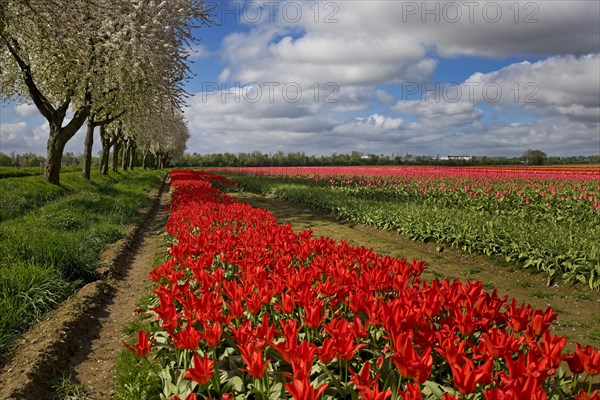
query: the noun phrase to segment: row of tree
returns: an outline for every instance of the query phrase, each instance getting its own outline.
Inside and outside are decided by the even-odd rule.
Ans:
[[[111,162],[110,169],[116,171],[119,167],[125,170],[137,167],[143,167],[147,166],[159,168],[165,161],[151,153],[145,155],[141,152],[130,152],[128,155],[122,145],[120,149],[116,149],[116,154],[114,150],[108,155]],[[43,167],[46,161],[45,157],[32,153],[17,154],[14,150],[8,155],[0,152],[0,166],[4,167],[25,168],[30,168]],[[82,153],[76,154],[72,152],[64,152],[62,159],[62,166],[83,166],[85,157]],[[91,158],[91,163],[92,167],[101,167],[108,170],[107,166],[101,166],[101,151],[98,155]]]
[[[334,166],[389,165],[505,165],[580,164],[600,164],[600,155],[590,156],[560,157],[548,157],[545,153],[538,150],[526,150],[521,157],[469,157],[445,159],[439,156],[415,155],[410,154],[398,155],[386,155],[366,154],[355,151],[349,154],[335,154],[321,156],[307,155],[302,152],[283,153],[281,151],[271,154],[254,151],[250,153],[220,153],[208,154],[186,153],[178,164],[184,166],[221,167],[270,166]]]
[[[89,179],[95,128],[99,128],[102,145],[101,172],[108,172],[108,154],[123,152],[125,159],[134,160],[136,151],[141,151],[143,161],[151,152],[164,167],[178,155],[182,155],[189,135],[181,109],[187,95],[182,85],[190,76],[188,64],[191,46],[195,41],[191,30],[210,23],[211,8],[202,0],[171,0],[167,1],[137,0],[0,0],[0,92],[3,101],[32,102],[50,125],[44,176],[49,183],[59,184],[61,163],[65,145],[87,121],[82,177]]]

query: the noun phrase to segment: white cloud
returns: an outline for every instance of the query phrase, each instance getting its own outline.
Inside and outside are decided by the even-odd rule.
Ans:
[[[275,12],[276,22],[270,22],[264,17],[261,23],[249,24],[250,31],[232,33],[223,40],[221,53],[229,71],[226,77],[242,82],[298,82],[302,84],[333,81],[339,84],[361,86],[395,82],[426,81],[438,64],[434,57],[451,57],[465,55],[500,57],[512,55],[558,55],[597,52],[600,39],[599,25],[600,3],[577,0],[547,2],[515,1],[508,2],[488,1],[466,2],[362,1],[294,3],[302,5],[302,18],[296,22],[285,16],[283,12]],[[325,17],[333,15],[338,23],[324,23]]]
[[[537,110],[550,114],[558,114],[567,116],[575,120],[594,122],[600,122],[600,98],[598,94],[600,90],[600,54],[590,54],[579,57],[570,56],[558,57],[552,57],[534,63],[524,62],[508,66],[500,70],[486,74],[476,73],[466,80],[475,89],[475,101],[485,100],[483,88],[488,87],[492,88],[490,97],[494,98],[498,97],[497,104],[512,106],[524,106],[531,110]],[[496,96],[494,87],[499,87],[502,95]]]
[[[598,126],[598,54],[579,56],[597,51],[600,39],[598,2],[575,1],[531,2],[471,2],[472,11],[460,1],[462,16],[453,23],[449,2],[354,1],[338,2],[326,9],[326,2],[317,3],[320,13],[317,19],[313,2],[302,3],[302,19],[292,23],[280,13],[275,13],[277,20],[246,24],[249,30],[229,34],[222,42],[221,53],[225,67],[219,76],[219,82],[257,82],[263,90],[263,97],[257,102],[244,101],[244,95],[253,94],[256,90],[231,89],[219,92],[201,105],[196,97],[187,113],[192,132],[198,137],[188,146],[195,151],[304,150],[322,153],[358,150],[388,153],[402,147],[411,152],[433,154],[448,152],[486,154],[521,153],[522,146],[561,151],[593,152]],[[417,100],[395,99],[391,85],[430,82],[441,57],[453,57],[462,55],[501,57],[515,55],[550,55],[545,60],[534,63],[518,63],[488,74],[475,73],[463,84],[455,88],[463,91],[457,99],[451,91]],[[297,102],[286,101],[278,91],[287,84],[298,85],[304,96]],[[512,106],[538,119],[532,122],[507,122],[505,113]],[[323,85],[329,81],[337,85],[333,103],[323,101]],[[486,119],[480,101],[492,105],[499,119]],[[276,86],[274,101],[266,101],[265,83]],[[334,12],[337,23],[323,23],[327,11]],[[538,103],[523,103],[535,88]],[[503,92],[497,101],[491,101],[497,84]],[[501,9],[497,22],[491,22],[496,5]],[[320,85],[317,101],[313,99],[315,81]],[[573,136],[564,138],[561,129],[569,129]],[[517,105],[511,88],[519,88]],[[562,139],[573,148],[557,146]],[[232,101],[235,94],[242,97],[241,102]],[[466,86],[475,83],[481,87]]]
[[[356,118],[357,121],[370,125],[380,127],[386,129],[395,129],[399,128],[402,123],[403,122],[401,118],[390,118],[380,114],[374,114],[366,118]]]
[[[8,123],[4,123],[0,124],[0,151],[7,152],[15,150],[18,153],[31,152],[40,154],[39,153],[38,149],[44,149],[46,140],[47,140],[48,124],[47,122],[38,126],[30,127],[26,122],[20,121],[22,122]]]
[[[597,69],[598,55],[554,57],[535,63],[520,63],[486,74],[475,74],[466,81],[482,84],[498,84],[506,96],[514,83],[539,82],[538,102],[528,106],[537,119],[529,122],[518,121],[483,120],[484,110],[476,105],[486,100],[481,94],[470,97],[467,85],[463,83],[459,87],[464,90],[461,98],[450,101],[441,94],[429,94],[422,100],[397,100],[390,94],[374,86],[345,85],[336,94],[338,102],[333,104],[315,102],[310,95],[295,103],[283,101],[276,91],[272,102],[263,86],[263,96],[256,102],[245,101],[243,97],[259,89],[231,89],[223,95],[216,93],[205,98],[195,97],[187,114],[191,129],[195,134],[189,148],[201,152],[247,152],[257,149],[268,152],[301,150],[319,154],[357,150],[365,152],[380,153],[454,154],[517,155],[527,148],[539,148],[551,154],[565,155],[597,153],[600,146],[600,121],[589,118],[596,109],[598,100],[594,92],[598,79],[594,73]],[[388,105],[395,101],[388,111],[398,115],[388,115],[384,112],[370,113],[368,117],[354,117],[339,113],[348,110],[368,110],[373,104]],[[512,98],[502,98],[496,103],[491,103],[505,120],[504,109],[514,106]],[[241,101],[235,102],[235,93]]]
[[[227,81],[231,75],[231,70],[228,68],[226,68],[222,70],[218,77],[218,82],[222,83]]]
[[[188,47],[189,54],[189,59],[191,60],[195,60],[208,57],[211,56],[211,53],[204,45],[200,44],[194,44]]]
[[[529,1],[491,1],[458,2],[432,1],[427,2],[405,1],[362,1],[340,2],[339,25],[360,26],[359,32],[379,37],[401,35],[416,43],[434,46],[441,56],[472,55],[503,56],[521,54],[547,55],[554,54],[579,54],[597,51],[600,34],[598,27],[600,3],[582,0],[533,2]],[[326,30],[332,26],[322,26],[319,30]]]
[[[455,138],[455,144],[476,154],[479,149],[486,148],[490,154],[518,154],[528,148],[538,148],[550,154],[572,155],[577,154],[597,154],[600,147],[600,135],[598,135],[598,125],[592,126],[582,122],[574,121],[562,116],[554,116],[527,123],[503,125],[495,125],[483,126],[478,129],[465,130],[464,134]]]
[[[15,105],[15,112],[19,115],[23,117],[27,117],[35,115],[39,112],[36,107],[36,106],[32,104],[23,103],[25,104],[19,104]]]
[[[381,102],[381,103],[392,104],[396,101],[395,97],[383,90],[377,90],[376,93],[377,100]]]
[[[452,103],[429,101],[410,101],[398,102],[389,110],[397,115],[388,115],[384,112],[372,113],[365,117],[355,117],[338,113],[336,105],[313,104],[309,102],[289,103],[282,101],[269,102],[268,95],[253,103],[244,101],[241,93],[239,102],[234,102],[233,89],[226,95],[225,102],[218,93],[204,99],[200,96],[195,96],[185,114],[193,134],[188,146],[190,150],[202,153],[221,152],[249,152],[257,149],[265,152],[288,151],[304,151],[317,154],[348,152],[355,150],[371,153],[456,154],[517,155],[529,147],[539,148],[551,154],[593,154],[599,147],[598,123],[587,123],[574,121],[563,115],[544,117],[532,122],[483,122],[484,111],[471,102]],[[352,99],[358,104],[368,100],[368,96],[360,96],[361,88],[357,87],[355,92],[348,93],[341,104],[352,104]],[[380,92],[366,88],[373,101],[381,96]]]

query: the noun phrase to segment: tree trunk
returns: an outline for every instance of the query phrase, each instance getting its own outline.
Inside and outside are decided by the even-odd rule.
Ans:
[[[110,138],[108,134],[105,126],[100,126],[100,136],[102,145],[100,165],[100,172],[105,175],[108,174],[110,149],[112,145]]]
[[[108,174],[109,166],[110,148],[112,147],[109,142],[102,150],[100,166],[100,172],[105,175],[107,175]]]
[[[60,133],[61,129],[60,127],[52,124],[50,127],[50,134],[47,145],[47,157],[44,172],[44,178],[46,182],[56,185],[60,185],[60,174],[63,151],[67,141],[62,140]]]
[[[136,149],[135,143],[132,142],[132,144],[129,155],[129,169],[133,170],[135,161]]]
[[[123,141],[123,149],[122,158],[121,162],[123,171],[127,171],[128,169],[129,156],[130,146],[130,139],[127,139]]]
[[[121,147],[121,143],[118,140],[114,142],[113,153],[112,168],[113,172],[117,172],[118,166],[119,152]]]
[[[150,152],[146,149],[145,148],[142,152],[142,167],[145,171],[147,168],[146,164],[148,153]]]
[[[88,120],[85,140],[84,143],[84,149],[82,171],[82,178],[89,180],[91,171],[92,155],[93,141],[94,127],[95,127],[91,117]]]

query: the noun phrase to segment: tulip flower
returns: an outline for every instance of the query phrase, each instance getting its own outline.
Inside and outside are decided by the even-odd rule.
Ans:
[[[216,322],[211,325],[207,323],[204,324],[204,339],[206,343],[209,347],[217,347],[220,341],[222,333],[222,328],[219,322]]]
[[[207,357],[206,354],[201,360],[197,353],[193,353],[193,366],[186,371],[184,378],[188,379],[193,380],[201,385],[209,382],[213,375],[214,371],[214,361]]]
[[[293,379],[291,383],[286,383],[285,387],[289,394],[296,400],[316,400],[320,398],[320,397],[327,387],[327,384],[323,384],[315,390],[310,384],[308,378],[300,380],[301,379]]]
[[[453,375],[453,382],[458,391],[466,395],[472,393],[478,383],[484,384],[490,384],[492,377],[493,359],[489,358],[482,366],[476,367],[470,359],[465,359],[462,366],[455,364],[450,365]]]
[[[149,339],[151,333],[140,330],[138,333],[138,341],[133,348],[130,344],[124,343],[124,345],[137,357],[144,357],[150,352],[152,347],[152,343]]]
[[[590,375],[592,376],[600,374],[600,351],[590,345],[583,347],[577,343],[576,346],[576,353],[580,360],[584,370]]]
[[[399,391],[399,394],[402,399],[403,400],[423,400],[422,394],[420,389],[420,385],[416,383],[412,384],[408,384],[406,390],[404,391]]]
[[[246,369],[242,369],[242,371],[247,372],[251,375],[256,379],[262,378],[266,371],[267,366],[270,361],[268,360],[264,363],[262,351],[258,349],[254,343],[251,342],[245,345],[241,345],[239,348],[242,358],[248,368]]]

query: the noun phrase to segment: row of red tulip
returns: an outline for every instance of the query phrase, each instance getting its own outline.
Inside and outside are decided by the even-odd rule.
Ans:
[[[465,167],[449,166],[339,166],[313,167],[252,167],[230,168],[210,168],[214,170],[235,173],[248,173],[256,175],[318,176],[381,177],[401,177],[405,176],[426,178],[432,176],[440,178],[452,177],[483,178],[503,178],[565,180],[600,180],[600,169],[596,164],[588,166],[557,166],[553,167],[541,166],[469,166]]]
[[[223,178],[194,171],[172,171],[173,196],[167,230],[173,239],[169,260],[154,269],[150,277],[156,284],[157,305],[151,308],[158,318],[153,333],[140,332],[137,344],[129,348],[140,357],[153,353],[164,384],[164,394],[173,398],[294,398],[298,400],[324,398],[401,399],[406,400],[429,398],[542,399],[575,394],[578,399],[599,398],[598,391],[591,392],[591,378],[600,373],[600,352],[594,347],[577,345],[575,353],[563,352],[567,339],[552,334],[549,327],[557,315],[551,309],[539,310],[484,290],[480,281],[436,280],[429,283],[420,279],[425,263],[381,256],[368,249],[325,238],[313,238],[311,231],[294,232],[289,225],[278,225],[272,214],[235,201],[212,186],[210,181]],[[565,360],[574,376],[564,377],[559,365]],[[590,386],[577,377],[585,372]]]
[[[557,208],[571,208],[571,200],[586,204],[591,210],[600,211],[600,169],[596,167],[564,167],[560,168],[522,167],[268,167],[222,168],[213,170],[239,174],[264,175],[274,177],[285,177],[297,179],[305,179],[343,189],[365,194],[381,192],[406,198],[415,197],[430,200],[434,197],[448,197],[450,194],[455,202],[468,204],[473,203],[472,198],[478,203],[482,200],[498,200],[503,203],[503,207],[518,208],[523,204],[538,204],[552,207],[544,212]]]

